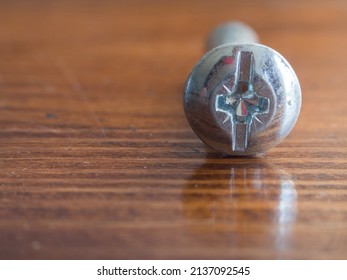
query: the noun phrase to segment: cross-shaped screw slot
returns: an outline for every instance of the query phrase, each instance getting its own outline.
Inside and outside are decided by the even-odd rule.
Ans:
[[[257,115],[269,113],[270,102],[269,98],[263,97],[258,95],[253,88],[254,68],[254,57],[252,52],[241,52],[237,55],[235,78],[234,77],[235,82],[231,89],[229,84],[222,84],[222,88],[225,93],[216,96],[215,110],[227,114],[227,116],[223,123],[223,124],[230,120],[232,128],[231,134],[232,140],[232,151],[243,151],[247,150],[249,136],[251,132],[251,127],[253,120],[263,123],[258,119]]]

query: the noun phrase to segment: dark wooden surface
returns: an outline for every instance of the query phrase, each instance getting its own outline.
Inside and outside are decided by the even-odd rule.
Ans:
[[[5,259],[129,259],[243,258],[258,259],[347,259],[347,92],[346,88],[347,60],[347,3],[343,1],[210,1],[63,1],[0,1],[0,258]],[[243,20],[257,30],[262,42],[283,54],[296,71],[301,83],[303,95],[302,112],[296,127],[284,142],[259,158],[224,158],[208,148],[194,135],[185,118],[182,103],[183,86],[190,70],[203,53],[205,36],[215,25],[230,19]]]

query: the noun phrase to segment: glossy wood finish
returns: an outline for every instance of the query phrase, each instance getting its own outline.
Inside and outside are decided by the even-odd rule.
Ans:
[[[109,259],[238,258],[265,259],[343,259],[347,258],[347,102],[346,95],[347,35],[347,5],[345,1],[234,1],[137,1],[4,1],[0,3],[0,181],[0,259]],[[266,154],[257,158],[224,158],[208,148],[194,135],[185,118],[182,103],[183,86],[188,73],[204,51],[204,38],[214,26],[228,19],[244,20],[258,31],[261,41],[282,53],[295,69],[301,82],[303,97],[302,112],[296,127],[286,140]]]

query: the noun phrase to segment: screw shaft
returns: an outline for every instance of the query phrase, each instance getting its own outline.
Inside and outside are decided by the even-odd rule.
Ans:
[[[259,43],[258,37],[255,31],[250,27],[240,22],[235,22],[230,22],[223,24],[219,26],[213,30],[208,38],[207,45],[207,50],[210,50],[221,45],[235,43]]]

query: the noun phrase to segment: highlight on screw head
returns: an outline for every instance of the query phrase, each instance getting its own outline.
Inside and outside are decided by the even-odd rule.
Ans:
[[[246,156],[261,154],[280,143],[290,132],[294,126],[299,115],[301,106],[301,92],[299,82],[294,71],[287,61],[279,53],[268,47],[257,43],[257,35],[251,28],[242,23],[234,22],[219,26],[209,35],[208,48],[212,48],[195,66],[187,80],[184,97],[184,107],[187,118],[193,130],[204,142],[216,150],[229,155]]]

